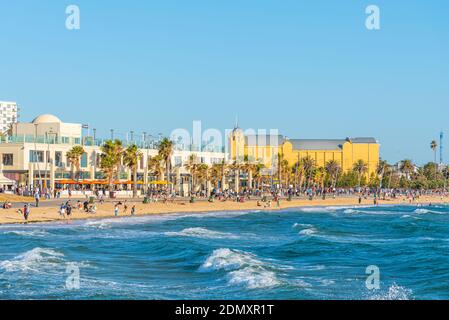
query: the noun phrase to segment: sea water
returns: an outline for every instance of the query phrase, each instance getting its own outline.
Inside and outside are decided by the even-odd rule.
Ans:
[[[98,220],[76,221],[70,224],[59,223],[0,226],[0,299],[445,299],[449,298],[449,206],[440,205],[429,207],[401,206],[358,207],[320,207],[272,211],[195,213]],[[378,267],[378,289],[367,285],[369,265]]]

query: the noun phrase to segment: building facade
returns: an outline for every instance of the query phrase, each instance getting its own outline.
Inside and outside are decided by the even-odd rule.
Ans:
[[[1,134],[5,134],[10,128],[12,124],[16,123],[18,120],[18,107],[16,102],[4,101],[0,101],[0,132]]]
[[[54,115],[40,115],[30,123],[17,123],[13,125],[13,134],[3,139],[0,144],[0,154],[5,177],[14,180],[18,186],[47,186],[52,189],[61,185],[65,181],[73,178],[73,168],[67,157],[67,152],[77,145],[82,146],[85,152],[81,158],[79,178],[84,181],[105,180],[104,174],[100,169],[100,159],[102,140],[91,137],[83,137],[81,124],[64,123]],[[175,147],[171,161],[173,169],[171,180],[175,182],[175,190],[181,194],[185,194],[189,189],[188,171],[184,168],[191,154],[195,154],[199,162],[210,165],[226,161],[226,154],[222,152],[213,152],[198,150],[180,149]],[[153,146],[148,146],[142,141],[123,142],[125,146],[136,143],[143,155],[138,165],[138,179],[144,184],[148,185],[154,177],[151,177],[147,170],[150,159],[158,154],[158,150]],[[119,181],[123,182],[132,180],[130,169],[122,165],[119,170]]]
[[[363,160],[367,166],[367,172],[368,178],[375,174],[377,169],[380,157],[380,143],[374,138],[357,138],[335,139],[290,139],[281,135],[245,135],[243,130],[239,128],[235,128],[232,132],[229,140],[230,144],[229,148],[231,161],[245,160],[257,162],[262,164],[268,169],[274,172],[280,158],[287,161],[290,166],[294,165],[302,159],[309,157],[313,159],[316,167],[325,167],[326,163],[331,160],[335,160],[340,166],[344,172],[348,172],[352,170],[355,163],[359,160]]]

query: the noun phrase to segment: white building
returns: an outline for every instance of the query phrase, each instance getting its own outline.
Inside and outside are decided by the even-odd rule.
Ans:
[[[99,165],[101,151],[100,147],[104,141],[100,139],[93,141],[93,137],[83,137],[81,124],[64,123],[54,115],[45,114],[37,117],[30,123],[15,123],[12,128],[12,134],[0,140],[0,160],[3,165],[3,173],[7,178],[15,181],[18,186],[48,186],[52,189],[62,187],[65,181],[73,179],[73,169],[65,154],[76,145],[82,146],[86,153],[81,157],[79,179],[86,182],[101,181],[106,179]],[[227,156],[222,150],[210,151],[201,150],[191,151],[189,145],[184,148],[175,148],[171,161],[173,169],[171,180],[175,185],[175,189],[178,193],[183,195],[188,192],[190,183],[189,174],[185,167],[191,154],[195,154],[201,162],[209,165],[225,161]],[[144,156],[138,165],[138,180],[144,185],[149,185],[151,180],[156,180],[148,174],[148,161],[159,153],[155,148],[142,141],[134,141],[129,143],[136,143]],[[123,182],[132,180],[131,169],[122,166],[119,173],[120,181]],[[126,147],[127,141],[122,141]]]
[[[7,132],[10,127],[10,125],[17,122],[18,116],[18,109],[17,104],[16,102],[4,101],[0,101],[0,133],[4,133]]]

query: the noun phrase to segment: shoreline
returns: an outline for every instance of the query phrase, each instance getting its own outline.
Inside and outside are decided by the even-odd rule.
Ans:
[[[178,201],[166,203],[159,202],[147,204],[131,202],[128,202],[128,209],[125,215],[123,205],[119,206],[119,216],[114,216],[114,203],[110,202],[102,204],[97,204],[98,211],[94,214],[80,211],[76,208],[73,209],[72,214],[71,221],[86,220],[98,220],[114,218],[124,218],[125,217],[132,218],[173,214],[192,213],[204,214],[216,212],[228,212],[251,211],[259,210],[262,211],[281,211],[286,209],[323,207],[334,206],[339,207],[350,206],[359,207],[374,206],[373,198],[363,199],[359,205],[358,201],[358,197],[346,197],[328,198],[324,200],[317,198],[313,200],[304,199],[282,200],[279,208],[273,200],[271,207],[265,207],[263,201],[261,206],[257,206],[257,200],[251,200],[239,203],[230,200],[223,202],[216,201],[212,203],[205,201],[198,201],[192,204],[187,201]],[[28,222],[24,221],[23,215],[17,212],[18,208],[6,209],[0,209],[0,225],[25,225],[43,223],[65,223],[68,221],[59,215],[59,206],[48,206],[38,208],[32,207]],[[433,196],[423,196],[414,203],[403,197],[395,199],[381,200],[377,201],[379,206],[392,205],[421,205],[449,203],[449,197]],[[137,213],[133,216],[130,214],[131,208],[135,204]],[[72,200],[72,204],[76,205],[76,200]]]

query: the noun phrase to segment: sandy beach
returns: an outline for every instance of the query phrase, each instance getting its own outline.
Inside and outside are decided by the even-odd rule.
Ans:
[[[282,200],[279,208],[274,201],[271,207],[259,206],[256,200],[247,201],[243,203],[239,203],[232,201],[216,201],[212,203],[205,201],[198,201],[194,203],[190,203],[187,201],[178,201],[166,203],[161,202],[148,204],[128,202],[128,209],[126,215],[123,211],[123,206],[120,206],[120,210],[119,217],[131,216],[130,211],[133,204],[136,204],[136,216],[190,212],[195,212],[207,214],[207,212],[225,211],[258,210],[279,210],[298,207],[329,206],[358,206],[358,197],[339,197],[335,199],[329,198],[325,200],[319,199],[310,200],[300,199],[293,199],[292,201]],[[59,214],[59,207],[53,206],[47,206],[38,208],[32,207],[28,223],[65,221]],[[86,213],[75,208],[73,210],[71,220],[90,219],[114,218],[114,203],[110,202],[102,204],[97,204],[98,211],[94,214]],[[422,196],[418,201],[411,203],[406,197],[401,197],[396,199],[380,200],[378,205],[408,204],[423,205],[442,203],[449,203],[449,197],[429,196]],[[18,208],[22,203],[17,202],[12,209],[0,209],[0,224],[20,224],[25,222],[22,214],[18,212]],[[373,205],[373,199],[369,198],[362,201],[361,206]],[[76,205],[76,200],[71,200],[72,204]]]

